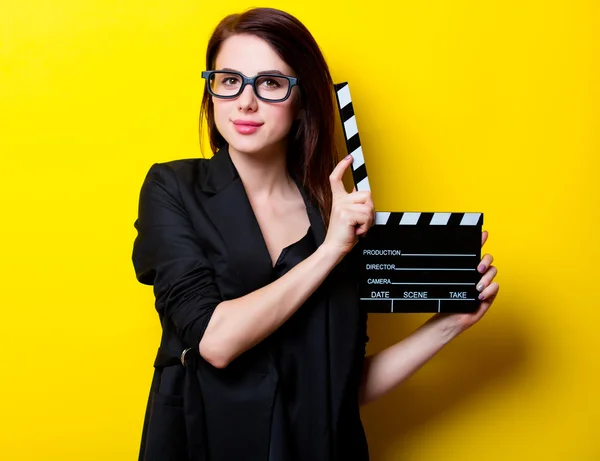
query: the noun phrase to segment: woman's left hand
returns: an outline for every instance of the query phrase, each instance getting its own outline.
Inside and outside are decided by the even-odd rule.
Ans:
[[[496,267],[492,265],[493,261],[493,257],[489,254],[485,254],[482,258],[477,271],[483,274],[476,286],[479,292],[479,298],[481,301],[478,310],[472,313],[450,314],[437,314],[430,320],[439,322],[444,335],[451,339],[470,327],[481,319],[489,309],[493,303],[499,291],[499,284],[494,280],[498,271]],[[482,234],[482,248],[485,243],[489,234],[485,230]]]

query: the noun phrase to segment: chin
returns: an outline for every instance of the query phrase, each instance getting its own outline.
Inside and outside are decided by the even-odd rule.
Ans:
[[[280,142],[270,143],[272,142],[266,142],[262,139],[256,138],[249,136],[239,137],[241,136],[234,136],[227,140],[230,147],[241,153],[249,155],[255,155],[265,151],[266,150],[271,150],[280,144]]]
[[[234,149],[238,152],[250,155],[258,153],[265,148],[263,143],[247,139],[231,139],[227,140],[230,147],[230,149]]]

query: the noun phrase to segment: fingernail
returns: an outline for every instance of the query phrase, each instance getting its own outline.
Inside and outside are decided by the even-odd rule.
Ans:
[[[350,160],[348,159],[352,158],[351,154],[348,154],[345,158],[345,160]]]
[[[478,266],[478,271],[483,272],[485,271],[485,265],[482,264]]]
[[[476,288],[477,290],[481,292],[483,289],[483,284],[479,284]]]
[[[485,296],[482,292],[478,297],[479,300],[483,300],[485,297]]]

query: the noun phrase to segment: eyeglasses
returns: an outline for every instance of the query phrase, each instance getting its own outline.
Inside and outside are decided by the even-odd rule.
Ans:
[[[255,93],[258,98],[267,102],[282,102],[288,99],[294,86],[298,85],[298,78],[276,74],[262,74],[251,77],[247,77],[240,72],[226,71],[211,71],[202,71],[202,78],[206,79],[207,83],[207,88],[210,94],[216,97],[226,99],[233,99],[238,97],[243,91],[246,85],[252,85]]]

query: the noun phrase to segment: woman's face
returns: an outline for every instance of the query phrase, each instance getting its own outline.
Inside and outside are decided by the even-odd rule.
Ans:
[[[258,99],[251,85],[247,85],[236,99],[224,99],[213,97],[215,123],[218,130],[229,144],[231,150],[247,154],[259,154],[263,152],[285,152],[286,137],[297,114],[297,87],[293,87],[290,97],[283,102],[273,103]],[[261,72],[270,71],[278,71],[287,76],[296,76],[294,72],[276,53],[267,42],[253,35],[236,35],[224,40],[216,58],[215,70],[235,70],[250,78]],[[256,128],[248,127],[244,122],[258,124]]]

